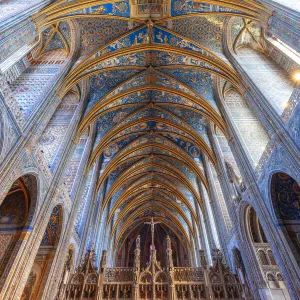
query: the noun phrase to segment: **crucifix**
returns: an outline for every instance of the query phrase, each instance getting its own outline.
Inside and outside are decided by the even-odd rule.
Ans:
[[[154,228],[155,224],[158,224],[162,222],[154,222],[154,218],[152,216],[151,218],[151,222],[144,222],[144,224],[148,224],[151,225],[151,230],[152,246],[154,246]]]
[[[144,222],[144,224],[148,224],[151,225],[151,238],[152,238],[150,250],[150,259],[149,264],[151,265],[152,273],[152,298],[150,299],[156,299],[155,280],[154,282],[155,272],[155,265],[157,264],[156,257],[156,252],[154,242],[154,232],[155,224],[162,223],[160,222],[154,222],[154,218],[152,216],[151,218],[151,222]]]

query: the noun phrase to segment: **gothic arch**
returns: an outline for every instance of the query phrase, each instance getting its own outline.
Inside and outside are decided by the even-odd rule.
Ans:
[[[260,271],[269,288],[276,288],[272,281],[276,280],[276,276],[272,274],[270,276],[270,264],[273,271],[280,273],[280,269],[275,260],[271,249],[263,229],[260,223],[259,217],[253,207],[249,205],[245,211],[245,218],[247,234],[247,238],[249,239],[251,245],[258,263]],[[285,289],[285,285],[283,285],[282,288]]]
[[[27,242],[26,236],[30,233],[33,219],[36,209],[38,190],[37,191],[38,186],[37,179],[34,175],[26,174],[14,181],[0,205],[0,237],[1,241],[0,262],[0,274],[6,273],[6,270],[9,270],[15,262],[21,248],[23,248]],[[2,283],[6,278],[6,276],[2,276]]]
[[[251,239],[249,235],[249,232],[247,219],[248,211],[251,206],[247,201],[241,200],[239,207],[239,224],[240,224],[239,228],[241,236],[243,240],[243,248],[241,248],[241,253],[242,251],[245,264],[247,280],[251,289],[253,293],[256,297],[260,297],[258,291],[255,290],[258,285],[262,289],[265,285],[265,280],[261,271],[260,270],[259,263],[256,255],[252,245]],[[252,278],[256,278],[255,282]]]
[[[293,254],[299,265],[300,262],[300,199],[300,187],[298,182],[291,176],[284,172],[276,172],[271,175],[270,180],[270,197],[274,213],[276,220],[281,226],[283,234],[290,247]]]

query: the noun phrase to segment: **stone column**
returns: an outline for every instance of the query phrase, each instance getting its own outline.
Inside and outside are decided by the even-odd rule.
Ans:
[[[106,224],[108,212],[108,209],[104,209],[102,213],[101,212],[101,206],[104,198],[105,198],[107,191],[107,187],[108,179],[106,179],[103,184],[100,197],[98,201],[97,216],[96,215],[95,225],[95,229],[96,233],[95,234],[95,240],[96,248],[98,252],[105,249],[99,247],[103,245],[100,241],[101,237],[101,235]]]
[[[138,300],[139,298],[139,285],[140,267],[140,251],[141,253],[140,246],[140,236],[138,236],[136,240],[136,247],[134,251],[134,268],[133,266],[134,275],[133,294],[133,300]]]
[[[201,248],[202,250],[205,249],[205,253],[207,256],[207,260],[209,260],[210,250],[208,247],[208,246],[205,239],[205,225],[204,218],[201,218],[200,210],[197,201],[195,201],[196,213],[198,217],[199,223],[199,237],[201,241],[202,248]],[[203,217],[203,214],[202,215]]]
[[[201,198],[203,201],[205,211],[202,212],[206,230],[207,231],[207,235],[211,249],[216,247],[216,243],[212,230],[213,226],[215,226],[214,221],[215,220],[211,220],[209,216],[207,204],[205,200],[205,197],[203,188],[202,184],[197,181],[200,193]]]
[[[211,299],[213,299],[213,294],[210,279],[208,269],[208,267],[204,252],[203,250],[200,250],[199,253],[201,263],[201,267],[203,268],[204,279],[205,285],[206,298]]]
[[[83,236],[81,241],[80,250],[78,257],[82,257],[84,254],[88,237],[90,231],[95,232],[91,229],[93,228],[94,230],[95,222],[95,218],[93,217],[97,209],[96,207],[94,197],[95,199],[95,189],[102,163],[102,159],[98,158],[95,165],[94,173],[93,173],[87,197],[88,197],[89,207],[88,211],[87,222],[85,225]]]

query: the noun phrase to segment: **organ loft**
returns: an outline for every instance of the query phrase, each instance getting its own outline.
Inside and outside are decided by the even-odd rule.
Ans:
[[[0,5],[0,300],[267,300],[300,300],[300,1],[293,0],[1,0]]]

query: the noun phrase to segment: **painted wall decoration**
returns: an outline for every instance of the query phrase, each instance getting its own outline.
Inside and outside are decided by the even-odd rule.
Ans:
[[[0,161],[1,161],[16,142],[20,134],[19,133],[16,128],[16,126],[11,116],[5,111],[4,106],[4,102],[2,102],[2,97],[0,97]]]
[[[0,43],[0,62],[2,62],[22,47],[33,42],[35,40],[36,34],[36,29],[34,23],[28,22],[26,21],[18,26],[20,27],[16,29],[16,28],[12,31],[7,31],[1,36]],[[4,8],[1,6],[0,11]]]
[[[300,220],[300,189],[299,185],[293,178],[288,175],[284,173],[276,173],[272,176],[271,187],[271,195],[275,209],[277,213],[279,218],[283,220]]]
[[[205,117],[199,113],[187,109],[172,107],[171,107],[167,109],[169,110],[175,114],[192,127],[205,141],[208,145],[210,145],[210,141],[208,137],[207,132],[206,123],[207,121]]]
[[[274,184],[275,198],[283,221],[299,222],[299,173],[290,154],[298,149],[284,139],[288,132],[273,130],[271,143],[258,121],[253,107],[234,91],[234,86],[245,74],[234,65],[235,72],[231,71],[229,60],[235,64],[231,56],[225,57],[224,32],[234,40],[247,23],[251,31],[241,35],[236,44],[237,51],[236,58],[272,106],[281,115],[295,87],[288,76],[293,69],[283,56],[275,63],[276,50],[269,56],[258,52],[262,26],[236,17],[230,32],[224,12],[243,13],[211,4],[184,0],[119,0],[111,3],[69,0],[49,4],[66,13],[59,21],[54,10],[43,10],[40,18],[36,14],[32,19],[35,23],[22,22],[4,33],[0,32],[0,67],[14,59],[12,55],[20,49],[29,49],[36,40],[36,30],[41,32],[42,47],[38,46],[28,55],[13,64],[10,71],[3,75],[14,95],[12,102],[17,102],[28,122],[19,124],[13,120],[14,110],[5,98],[0,108],[0,140],[5,140],[5,151],[0,164],[2,179],[26,171],[37,174],[39,180],[35,183],[28,175],[22,178],[28,201],[20,201],[22,192],[16,183],[0,207],[0,275],[6,267],[6,275],[11,272],[11,286],[16,286],[18,264],[9,270],[7,250],[21,244],[22,256],[14,249],[18,258],[32,260],[26,242],[31,230],[36,231],[41,207],[55,207],[43,222],[48,228],[38,236],[41,243],[35,261],[22,298],[40,298],[45,285],[50,292],[57,282],[47,282],[48,274],[60,274],[63,250],[56,252],[62,224],[66,225],[62,245],[74,244],[79,256],[87,249],[95,248],[98,261],[103,249],[111,249],[108,259],[110,266],[122,245],[133,228],[132,238],[142,229],[141,220],[153,216],[162,220],[161,231],[171,235],[183,265],[189,263],[190,255],[181,249],[187,246],[194,252],[193,265],[199,263],[198,250],[207,247],[208,261],[212,243],[222,247],[226,255],[237,241],[242,244],[240,228],[234,229],[230,216],[238,211],[238,202],[231,199],[231,190],[223,163],[230,164],[238,176],[245,181],[244,200],[257,199],[262,209],[271,207],[266,183],[274,170],[281,170],[279,183]],[[284,123],[298,146],[299,142],[299,106],[295,106],[295,112],[283,115]],[[217,71],[222,73],[226,113],[233,124],[228,124],[216,93]],[[261,11],[257,2],[252,8],[254,16],[264,25],[272,12]],[[283,26],[282,39],[295,46],[295,24],[290,23],[290,35]],[[269,20],[269,29],[274,35],[279,34],[276,13]],[[253,171],[259,180],[249,189],[246,175]],[[66,60],[70,45],[77,46],[71,61]],[[62,222],[62,208],[56,203],[62,203],[67,222]],[[59,98],[65,86],[69,89],[63,100]],[[25,0],[14,0],[26,9]],[[274,129],[276,124],[269,120],[268,129]],[[47,95],[53,95],[45,111]],[[44,30],[43,22],[54,22]],[[25,238],[16,243],[22,230]],[[292,100],[296,103],[298,99],[295,91]],[[280,235],[273,235],[275,245]],[[254,169],[248,163],[248,159],[253,160]],[[286,178],[284,172],[297,179]],[[226,132],[226,138],[216,124]],[[7,206],[5,201],[10,201],[14,206]],[[216,138],[221,149],[215,147]],[[41,120],[42,112],[48,117]],[[225,82],[231,77],[234,83]],[[248,151],[240,146],[245,143]],[[37,210],[29,209],[36,204]],[[6,6],[14,2],[5,1]],[[277,139],[275,132],[282,135]],[[63,9],[72,6],[69,11]],[[113,97],[113,102],[106,104]]]
[[[46,229],[41,243],[41,246],[49,246],[54,247],[56,244],[58,240],[60,232],[60,228],[62,220],[61,209],[59,206],[55,206],[51,215]]]
[[[91,199],[88,194],[90,190],[92,177],[94,170],[95,169],[92,169],[89,174],[86,182],[79,208],[78,213],[76,217],[75,228],[75,230],[79,237],[82,238],[83,232],[86,224],[88,211],[89,211],[89,206]]]
[[[1,3],[0,14],[0,22],[1,22],[19,14],[41,2],[43,1],[41,0],[34,0],[30,1],[24,0],[6,0]]]
[[[299,30],[298,33],[295,29],[291,30],[291,28],[298,28],[299,25],[298,25],[296,21],[291,19],[287,16],[282,14],[279,12],[274,12],[273,16],[270,18],[269,25],[270,31],[273,35],[277,37],[283,41],[288,45],[294,49],[299,52],[300,51]]]
[[[292,116],[290,118],[288,125],[289,132],[290,132],[296,144],[300,147],[300,102],[298,101],[295,108],[294,108]]]
[[[81,137],[75,149],[70,162],[67,170],[63,180],[64,184],[67,189],[69,193],[70,196],[71,194],[72,188],[79,166],[81,160],[83,155],[87,140],[87,136],[82,136],[84,137]]]
[[[291,96],[293,90],[293,86],[288,74],[273,62],[270,60],[262,53],[249,48],[242,48],[238,50],[238,59],[244,69],[253,81],[265,96],[276,111],[280,116]]]
[[[221,210],[223,219],[226,227],[228,231],[230,231],[232,227],[232,224],[228,211],[222,190],[218,177],[217,173],[214,167],[211,165],[212,172],[213,174],[214,182],[218,198],[220,210]],[[208,200],[208,195],[206,190],[203,186],[204,193]]]
[[[240,94],[235,90],[232,89],[225,93],[224,98],[226,106],[227,107],[241,137],[249,152],[254,164],[258,163],[269,141],[269,138],[262,125],[255,115],[252,113],[247,104]]]
[[[24,192],[20,190],[15,192],[8,195],[3,202],[0,207],[0,223],[3,231],[6,226],[14,226],[13,229],[21,228],[24,224],[25,217],[28,209],[25,197]]]
[[[66,134],[68,131],[69,126],[77,107],[78,103],[78,96],[72,93],[68,93],[64,98],[57,108],[54,114],[50,120],[48,124],[39,141],[39,145],[41,150],[51,169],[53,171],[59,158],[62,151],[63,146],[67,139]]]
[[[59,71],[59,65],[50,65],[44,66],[38,65],[40,66],[32,66],[26,70],[23,74],[12,83],[11,88],[13,92],[26,119],[28,120],[33,112],[37,108],[37,104],[41,102],[44,98],[51,84],[55,78],[55,74]]]
[[[238,167],[236,162],[226,138],[219,128],[216,128],[215,133],[217,140],[222,151],[223,156],[225,161],[227,161],[233,168],[236,174],[240,177],[241,177],[240,171]]]
[[[32,271],[31,271],[27,280],[26,285],[22,294],[22,300],[30,300],[31,295],[33,291],[33,289],[37,279],[37,274]]]

